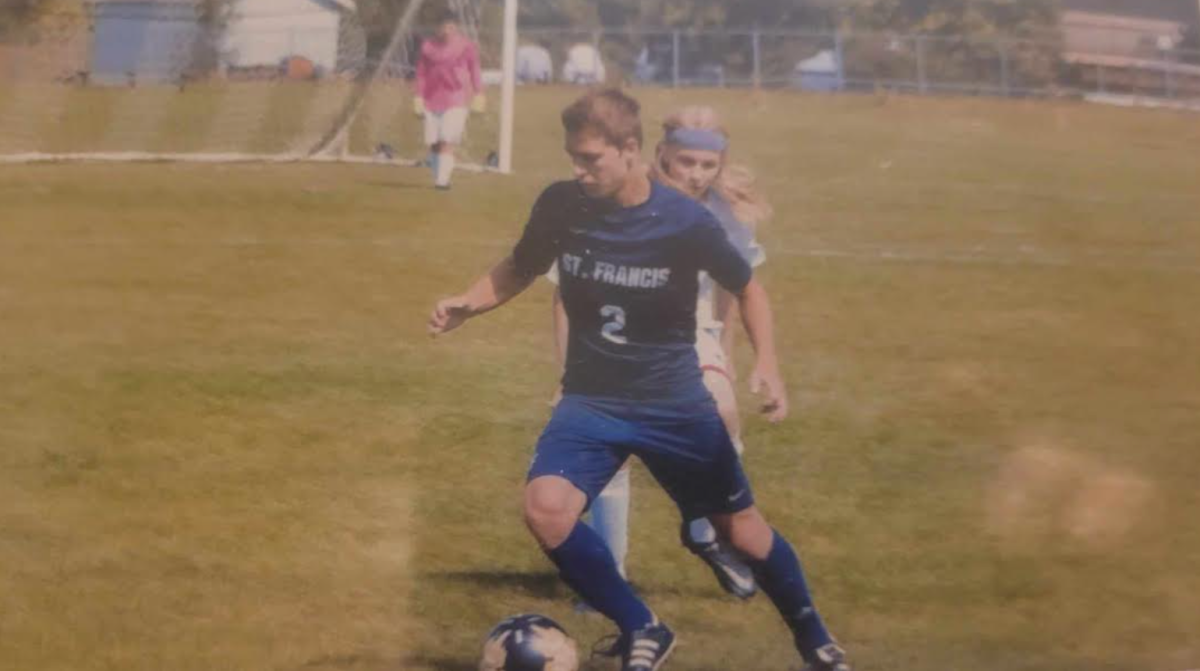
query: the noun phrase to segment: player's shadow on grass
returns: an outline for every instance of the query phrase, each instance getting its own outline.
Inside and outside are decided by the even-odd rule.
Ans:
[[[547,572],[495,571],[448,571],[426,573],[427,578],[433,581],[460,584],[469,584],[474,589],[518,591],[537,598],[546,599],[576,598],[573,592],[569,590],[556,573]],[[699,599],[737,604],[739,601],[722,592],[713,585],[693,586],[668,586],[631,582],[634,591],[646,599],[667,597]]]
[[[455,583],[467,583],[479,588],[494,590],[511,590],[520,591],[535,597],[546,599],[560,598],[568,592],[556,574],[547,572],[495,571],[450,571],[426,574],[431,580]]]
[[[478,663],[454,658],[419,655],[404,659],[404,668],[419,667],[436,669],[438,671],[478,671]]]
[[[299,667],[298,671],[338,671],[348,669],[390,669],[397,668],[395,664],[402,664],[405,660],[391,659],[372,653],[348,653],[342,654],[323,655],[310,659]],[[470,671],[477,671],[473,666]]]

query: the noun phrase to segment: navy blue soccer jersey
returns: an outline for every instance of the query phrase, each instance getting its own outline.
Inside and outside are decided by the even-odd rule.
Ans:
[[[622,209],[586,196],[575,181],[554,183],[540,195],[513,256],[518,272],[528,277],[543,274],[557,261],[562,297],[570,324],[563,393],[632,400],[684,400],[706,398],[695,350],[696,310],[699,271],[705,271],[728,291],[739,293],[751,279],[751,269],[714,216],[701,204],[670,188],[652,182],[651,197],[640,205]]]

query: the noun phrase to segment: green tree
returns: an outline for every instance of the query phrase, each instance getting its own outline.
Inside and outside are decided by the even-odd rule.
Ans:
[[[1057,30],[1059,13],[1056,0],[855,0],[847,13],[850,26],[859,29],[905,32],[918,32],[935,35],[986,37],[1044,37]]]
[[[234,13],[236,0],[200,0],[196,6],[196,16],[200,29],[200,36],[193,46],[189,76],[211,73],[218,67],[220,60],[220,48],[223,41],[225,32]]]
[[[522,26],[556,28],[571,27],[592,29],[601,25],[598,4],[610,4],[592,2],[581,0],[523,0],[520,5],[519,21]]]
[[[915,57],[910,51],[921,48],[927,76],[935,80],[971,83],[991,80],[1006,66],[1011,82],[1025,86],[1044,86],[1057,76],[1061,47],[1056,0],[857,0],[846,14],[843,26],[860,33],[917,34],[922,36],[919,45],[897,56],[894,49],[879,49],[880,41],[856,40],[857,48],[872,51],[880,67],[911,68],[902,56]],[[873,55],[851,51],[847,60],[869,61]]]
[[[8,37],[27,32],[33,22],[38,16],[43,0],[3,0],[0,4],[0,37]]]
[[[46,41],[52,44],[64,44],[84,38],[89,27],[87,7],[82,0],[3,0],[5,4],[0,5],[0,36],[10,41],[19,40],[30,43]]]
[[[835,22],[834,10],[842,0],[522,0],[520,22],[529,33],[545,27],[594,29],[603,26],[606,34],[601,45],[609,64],[631,64],[643,47],[652,42],[671,39],[665,36],[653,37],[646,32],[667,29],[682,31],[681,56],[685,78],[699,64],[718,64],[724,66],[727,73],[749,74],[752,55],[749,41],[744,32],[756,28],[784,28],[829,29]],[[539,40],[554,51],[561,51],[564,46],[560,42],[579,39],[580,34],[540,36]],[[773,46],[764,47],[768,59],[792,58],[773,53],[781,49],[801,48],[799,41],[788,44],[778,40]],[[739,35],[721,34],[721,31],[743,32]]]

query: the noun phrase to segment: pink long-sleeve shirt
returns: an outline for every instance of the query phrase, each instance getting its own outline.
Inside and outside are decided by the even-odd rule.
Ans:
[[[462,35],[457,35],[443,43],[435,39],[427,39],[422,44],[416,74],[416,94],[424,100],[426,110],[439,113],[455,107],[466,107],[474,95],[482,91],[478,50],[474,42]]]

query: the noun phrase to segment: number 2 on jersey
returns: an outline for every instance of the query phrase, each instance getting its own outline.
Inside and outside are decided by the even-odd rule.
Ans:
[[[626,322],[626,318],[624,309],[618,306],[612,305],[605,305],[600,310],[600,315],[605,321],[602,326],[601,331],[601,336],[613,343],[624,345],[628,342],[627,337],[619,333],[624,329]]]

